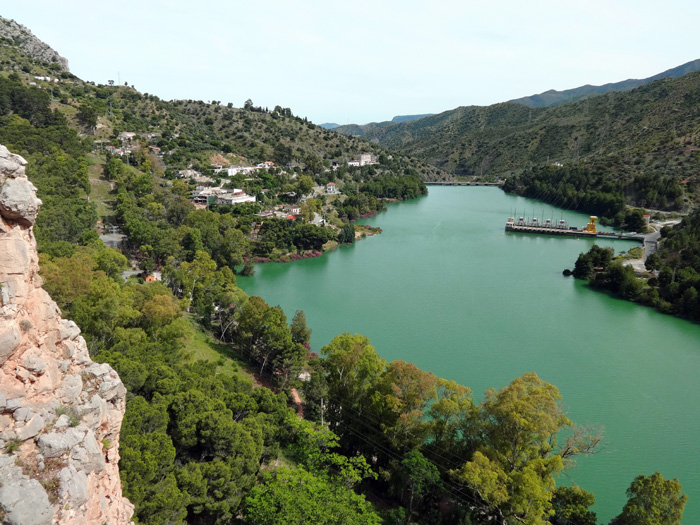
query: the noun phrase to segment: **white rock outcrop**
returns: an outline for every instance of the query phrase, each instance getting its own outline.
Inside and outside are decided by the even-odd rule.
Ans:
[[[0,522],[19,525],[130,523],[134,507],[122,494],[118,465],[119,432],[125,409],[125,388],[115,371],[108,365],[93,362],[78,328],[72,321],[63,320],[56,304],[41,287],[36,244],[32,228],[41,201],[36,198],[36,190],[24,173],[26,161],[0,145]]]
[[[68,61],[60,55],[48,45],[40,40],[26,27],[12,20],[0,17],[0,36],[18,46],[28,55],[35,60],[49,64],[58,64],[61,71],[69,72]]]

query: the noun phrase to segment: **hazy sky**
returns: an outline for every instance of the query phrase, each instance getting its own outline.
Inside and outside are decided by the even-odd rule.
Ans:
[[[117,79],[165,99],[219,100],[240,107],[248,97],[257,105],[272,107],[280,105],[315,122],[359,123],[387,120],[396,115],[439,112],[463,105],[486,105],[544,91],[646,77],[700,57],[700,1],[594,0],[583,2],[536,0],[393,1],[193,0],[110,0],[0,0],[0,14],[24,25],[69,60],[70,70],[81,78],[101,83]]]

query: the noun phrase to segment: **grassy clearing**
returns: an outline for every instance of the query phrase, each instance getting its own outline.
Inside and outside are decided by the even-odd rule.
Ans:
[[[643,255],[643,247],[635,247],[626,252],[620,252],[617,258],[624,260],[642,259]]]
[[[192,341],[187,344],[187,351],[191,352],[194,360],[203,360],[221,363],[217,368],[217,372],[231,377],[237,375],[253,379],[249,364],[239,359],[232,348],[227,345],[218,343],[215,337],[205,330],[196,322],[192,316],[187,317],[191,323],[194,330],[194,336]]]
[[[111,184],[107,181],[90,178],[91,191],[90,200],[96,205],[97,211],[99,217],[105,217],[112,216],[114,213],[112,206]]]
[[[113,198],[111,184],[110,182],[102,179],[102,167],[103,159],[98,155],[93,153],[88,156],[89,167],[88,165],[88,172],[91,189],[90,200],[97,206],[97,212],[99,217],[107,217],[115,214],[112,208]]]

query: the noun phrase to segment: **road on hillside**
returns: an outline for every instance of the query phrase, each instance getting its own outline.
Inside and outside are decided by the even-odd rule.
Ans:
[[[646,235],[644,239],[644,255],[643,259],[646,263],[646,260],[651,254],[656,253],[658,246],[658,240],[661,235],[660,232],[653,232],[653,233]]]

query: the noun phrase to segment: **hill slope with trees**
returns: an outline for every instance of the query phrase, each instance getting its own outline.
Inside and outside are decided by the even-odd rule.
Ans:
[[[549,108],[529,108],[520,104],[506,103],[485,107],[464,107],[418,120],[367,130],[362,136],[389,148],[414,156],[459,176],[474,176],[515,178],[511,191],[530,185],[525,179],[517,180],[520,174],[532,174],[546,166],[579,166],[602,176],[594,189],[601,190],[606,183],[612,183],[624,197],[627,204],[672,209],[693,207],[697,198],[700,163],[700,73],[691,73],[676,79],[662,79],[628,92],[607,94]],[[674,187],[658,200],[652,189],[654,185]]]

